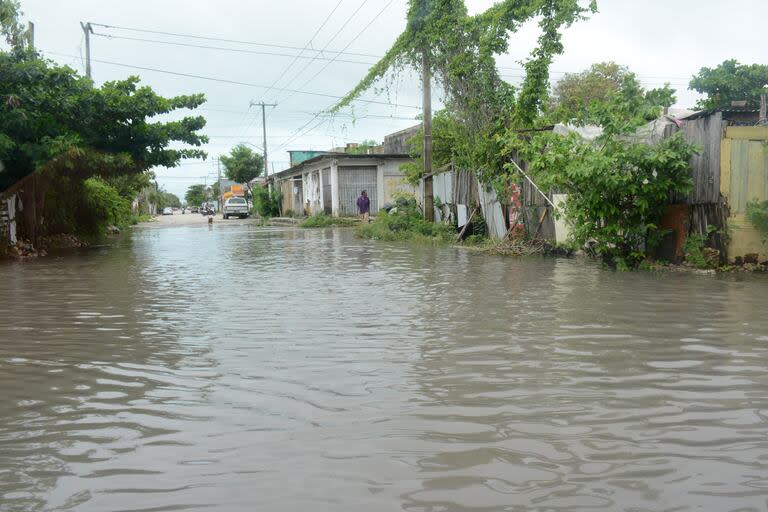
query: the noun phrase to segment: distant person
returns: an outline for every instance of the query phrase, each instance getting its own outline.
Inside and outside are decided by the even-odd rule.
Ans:
[[[363,223],[368,223],[370,215],[370,200],[367,194],[366,190],[362,190],[361,194],[357,200],[357,205],[359,213],[362,219]]]

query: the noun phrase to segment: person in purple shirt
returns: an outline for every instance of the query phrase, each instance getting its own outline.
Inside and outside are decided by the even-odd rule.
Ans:
[[[363,190],[357,200],[357,205],[359,213],[364,223],[368,223],[370,214],[370,200],[365,190]]]

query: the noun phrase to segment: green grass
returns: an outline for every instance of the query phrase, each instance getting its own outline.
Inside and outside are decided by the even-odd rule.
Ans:
[[[304,220],[299,226],[303,228],[316,228],[339,227],[349,227],[357,224],[358,220],[354,218],[344,217],[334,217],[324,214],[317,214]]]

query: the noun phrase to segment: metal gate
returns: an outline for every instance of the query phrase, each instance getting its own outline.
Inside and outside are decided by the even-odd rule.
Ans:
[[[330,176],[330,168],[326,168],[322,170],[322,188],[323,200],[324,212],[329,215],[333,214],[332,213],[332,190]]]
[[[356,202],[362,190],[366,190],[370,200],[370,209],[371,213],[375,213],[379,210],[377,187],[377,166],[340,166],[338,169],[340,205],[339,211],[340,215],[354,215],[358,214]]]

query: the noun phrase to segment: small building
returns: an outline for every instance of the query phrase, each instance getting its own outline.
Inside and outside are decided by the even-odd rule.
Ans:
[[[304,150],[289,150],[290,167],[294,167],[304,162],[305,161],[318,156],[329,153],[328,151]]]
[[[365,154],[325,153],[306,160],[288,169],[271,176],[276,186],[281,190],[283,198],[282,210],[284,215],[313,215],[321,213],[337,216],[357,215],[356,201],[362,190],[366,190],[371,200],[371,211],[376,212],[386,204],[394,202],[396,194],[403,193],[416,194],[417,188],[407,183],[400,168],[404,164],[413,160],[407,154]]]

